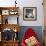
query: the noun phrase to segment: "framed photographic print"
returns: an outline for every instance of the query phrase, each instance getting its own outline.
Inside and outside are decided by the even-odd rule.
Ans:
[[[23,19],[26,21],[33,21],[37,20],[37,8],[35,7],[24,7],[23,10]]]
[[[9,10],[2,10],[2,15],[9,15]]]

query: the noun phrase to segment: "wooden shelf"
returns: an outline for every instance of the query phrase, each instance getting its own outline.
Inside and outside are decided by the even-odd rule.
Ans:
[[[18,15],[18,6],[17,8],[13,7],[0,7],[0,14],[3,15]],[[3,11],[5,14],[2,14]],[[11,14],[11,12],[12,12],[12,13]]]
[[[0,23],[1,41],[0,41],[0,46],[18,46],[18,43],[19,42],[18,39],[17,39],[17,42],[15,38],[15,41],[13,41],[13,40],[15,36],[14,36],[13,39],[11,39],[9,41],[6,40],[6,41],[3,39],[2,35],[4,35],[4,34],[2,34],[4,29],[12,29],[10,31],[14,31],[14,33],[12,35],[14,34],[15,35],[15,33],[18,33],[19,29],[20,29],[20,27],[18,23],[18,7],[0,7],[0,21],[1,21],[1,24]],[[16,20],[17,19],[17,23],[16,24],[8,24],[8,19],[7,19],[7,16],[13,16],[16,17],[17,16]],[[18,38],[17,34],[16,35],[17,38]],[[7,34],[7,35],[9,35]],[[16,12],[17,12],[17,13]],[[6,19],[5,18],[6,18]],[[12,38],[12,37],[11,37]]]
[[[11,42],[9,43],[15,42],[19,42],[19,40],[14,40],[16,41],[9,40],[11,41],[2,41],[6,43]]]
[[[11,9],[9,10],[13,9],[16,9],[20,7],[0,7],[0,9],[4,10],[7,9]]]
[[[16,41],[6,41],[4,42],[5,41],[1,42],[1,45],[4,46],[18,46],[18,43],[20,42]]]
[[[0,29],[1,31],[6,28],[9,28],[13,30],[13,32],[15,28],[17,31],[18,32],[20,28],[21,27],[17,24],[0,24]]]

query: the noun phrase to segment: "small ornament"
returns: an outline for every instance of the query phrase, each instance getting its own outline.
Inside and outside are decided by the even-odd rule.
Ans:
[[[8,24],[8,19],[9,18],[5,19],[5,24]]]

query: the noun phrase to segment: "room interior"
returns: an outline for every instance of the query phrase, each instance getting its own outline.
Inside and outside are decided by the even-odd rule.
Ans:
[[[46,16],[44,16],[44,11],[46,11],[45,9],[46,4],[45,1],[42,0],[34,0],[33,2],[32,0],[24,0],[24,1],[23,0],[10,0],[8,1],[8,0],[0,0],[0,46],[24,46],[20,44],[22,43],[23,36],[24,37],[25,33],[27,31],[28,28],[30,28],[33,29],[34,32],[37,34],[37,36],[40,43],[41,43],[41,46],[46,46],[46,37],[45,37],[46,35],[45,35],[46,33],[45,33],[45,30],[46,30],[46,19],[45,18],[46,18]],[[46,13],[45,14],[46,15]],[[44,8],[44,9],[43,8]],[[45,18],[44,18],[45,17]],[[45,27],[45,28],[44,27]],[[30,45],[29,45],[30,46]],[[36,46],[37,46],[37,45]],[[39,46],[40,46],[40,45]]]

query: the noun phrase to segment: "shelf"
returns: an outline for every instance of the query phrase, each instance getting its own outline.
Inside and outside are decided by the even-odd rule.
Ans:
[[[17,32],[18,32],[20,28],[21,27],[17,24],[0,24],[1,30],[0,28],[1,31],[6,28],[12,29],[14,31],[16,28]]]
[[[1,10],[4,10],[9,9],[7,10],[11,9],[9,10],[14,9],[18,9],[20,7],[0,7]]]
[[[16,42],[12,41],[10,42],[2,42],[3,46],[18,46],[18,41],[14,41]]]
[[[1,38],[0,38],[0,42],[1,43],[0,46],[18,46],[19,39],[18,39],[18,32],[19,32],[20,27],[18,23],[18,7],[0,7],[0,31],[1,33],[0,33],[0,36]],[[6,37],[8,37],[6,38]],[[5,32],[6,31],[6,32]],[[6,34],[5,33],[6,33]],[[5,35],[4,35],[5,34]],[[5,36],[6,35],[6,36]],[[15,40],[14,40],[15,39]]]
[[[18,15],[18,6],[17,8],[13,7],[0,7],[0,14],[3,15]]]
[[[14,42],[15,43],[20,41],[18,40],[14,40],[16,41],[9,40],[11,41],[2,41],[5,43],[13,43]]]

